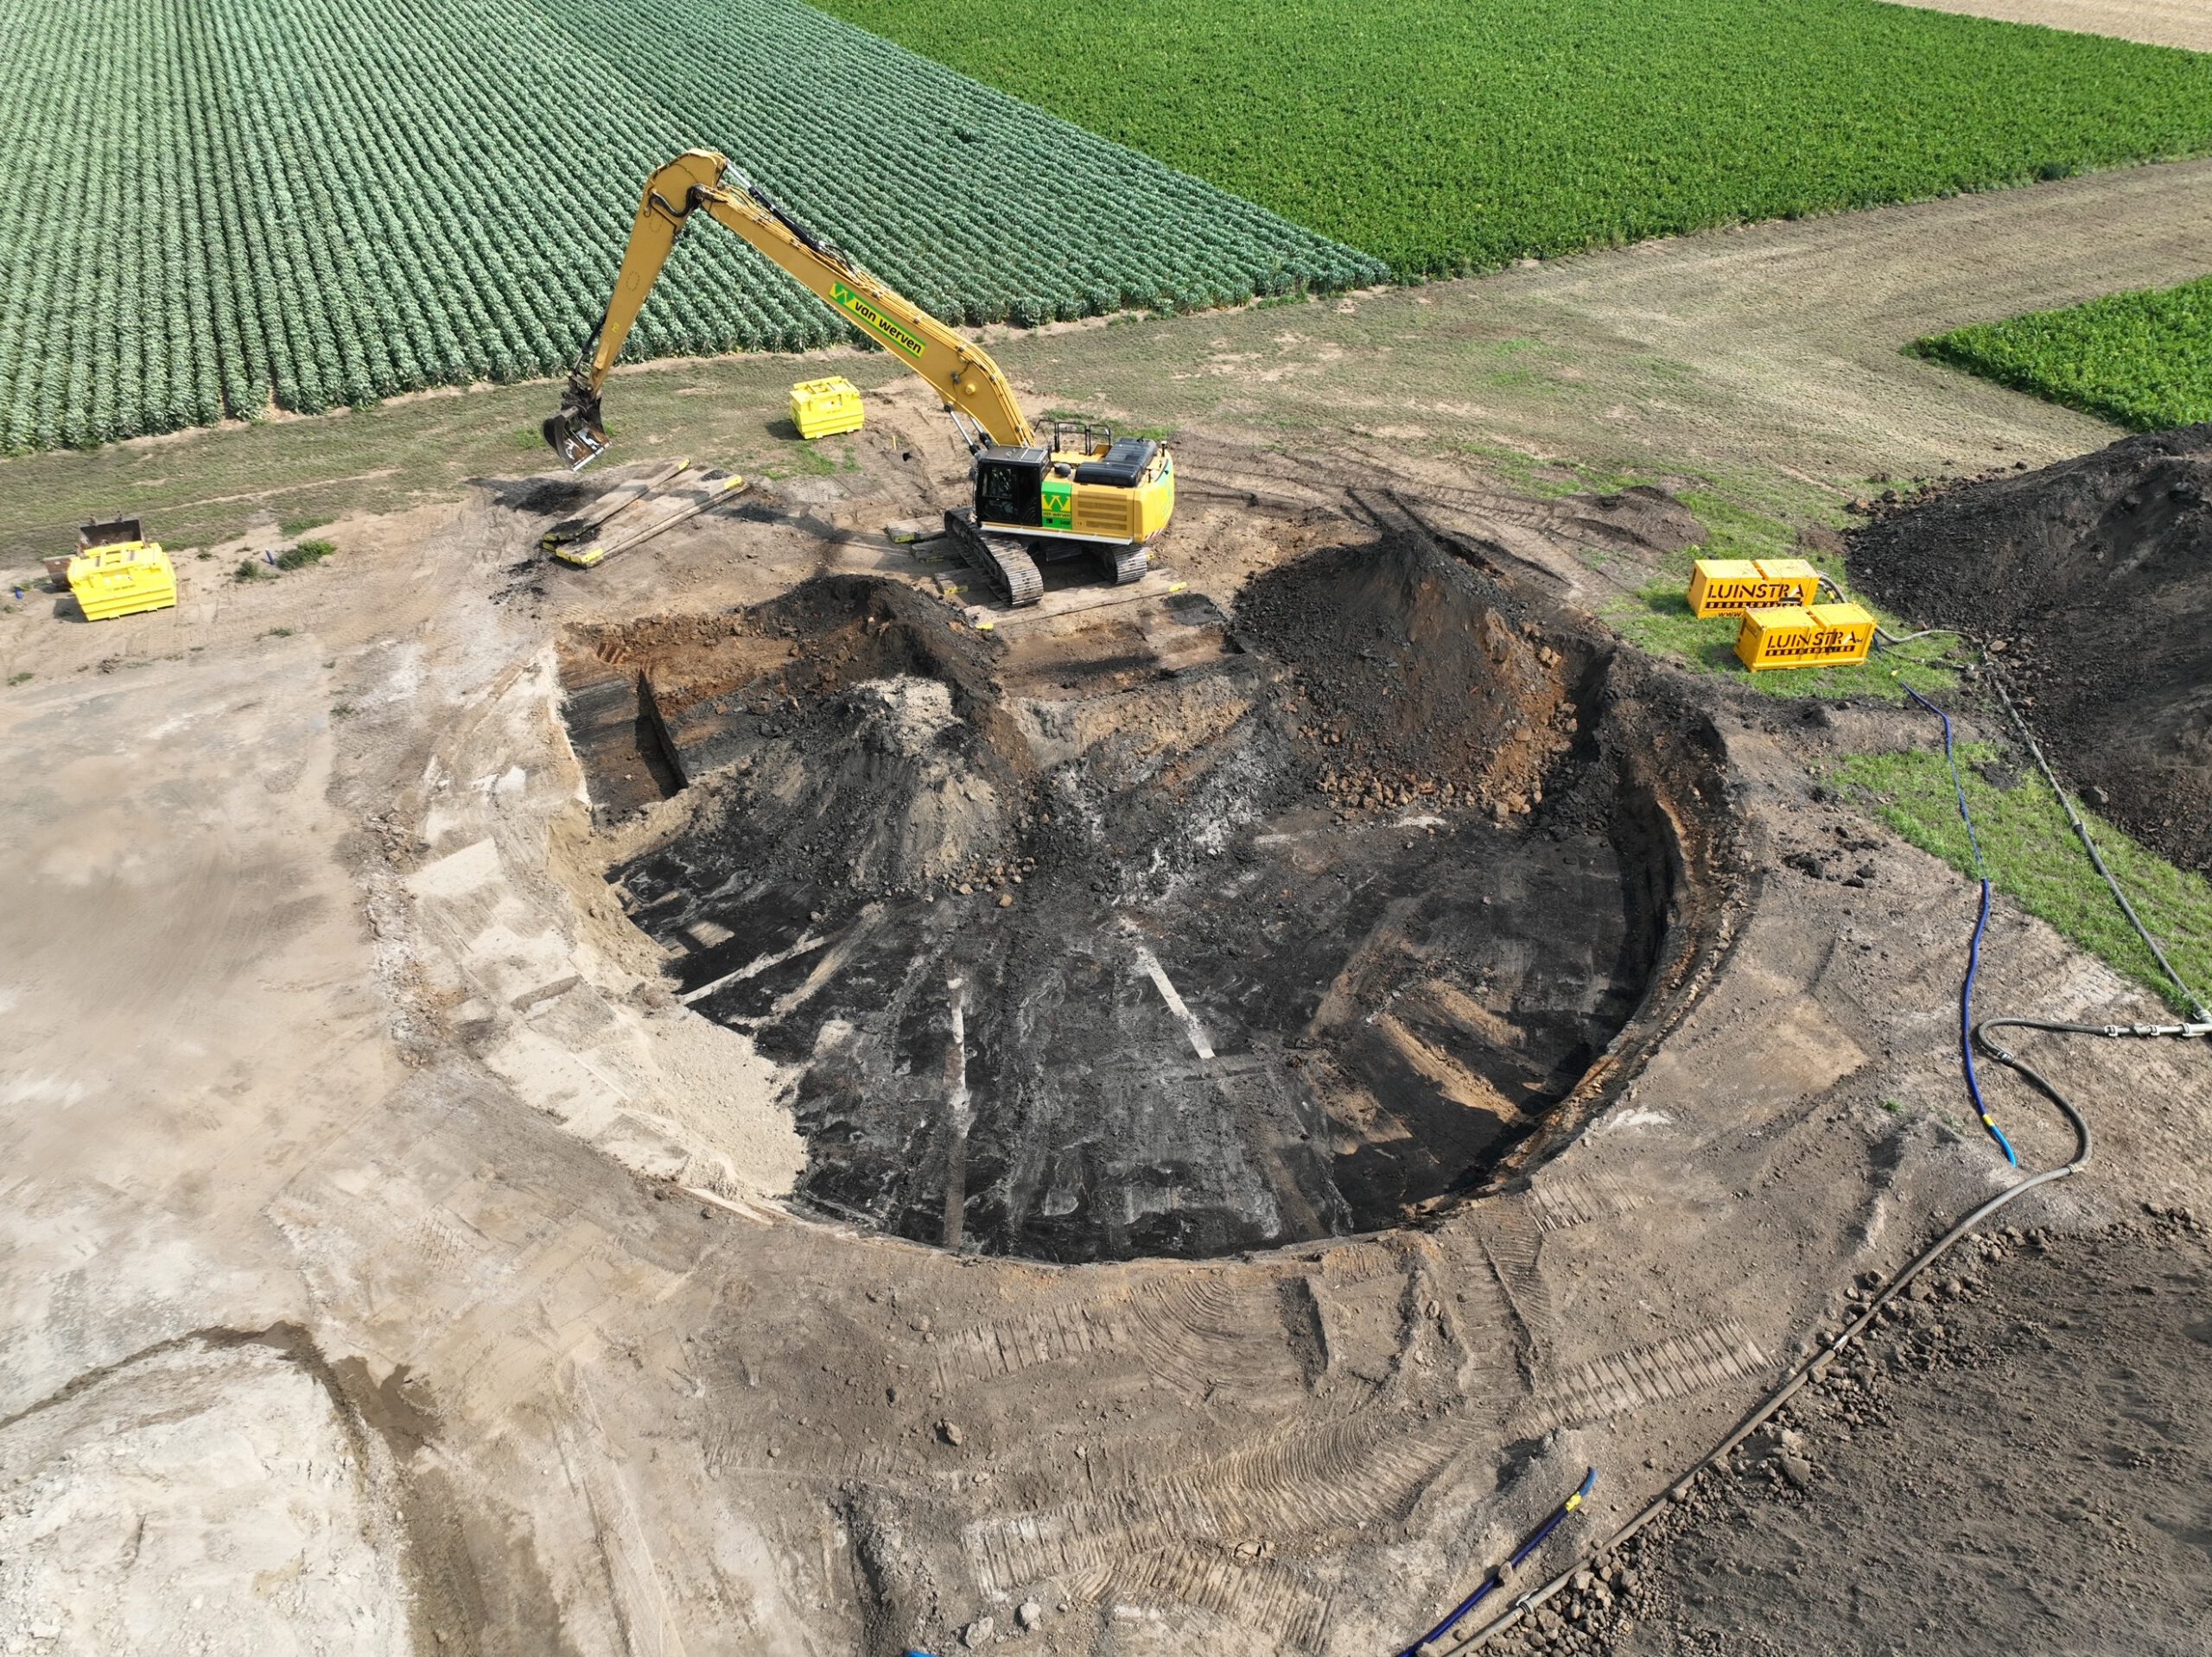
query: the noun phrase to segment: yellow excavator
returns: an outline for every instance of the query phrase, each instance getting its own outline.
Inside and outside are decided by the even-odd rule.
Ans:
[[[744,238],[934,387],[973,455],[974,506],[945,513],[946,532],[1013,606],[1034,604],[1043,591],[1037,560],[1089,554],[1116,584],[1134,582],[1147,572],[1147,544],[1167,524],[1174,502],[1173,457],[1164,445],[1081,423],[1054,422],[1047,436],[1025,417],[1003,373],[982,349],[862,270],[854,261],[795,221],[720,154],[694,149],[658,168],[646,184],[610,302],[569,377],[560,413],[543,424],[545,438],[572,471],[586,466],[609,446],[601,412],[603,384],[677,239],[694,213],[701,211]]]

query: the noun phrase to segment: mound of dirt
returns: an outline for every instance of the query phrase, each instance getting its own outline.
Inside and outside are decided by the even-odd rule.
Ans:
[[[2029,716],[2056,764],[2109,816],[2174,861],[2212,874],[2212,423],[2136,437],[2037,471],[1980,480],[1885,512],[1850,536],[1850,568],[1866,588],[1923,625],[1956,625],[2005,648],[1998,654],[2030,702]]]
[[[1704,543],[1709,533],[1691,511],[1671,493],[1653,485],[1635,485],[1614,493],[1568,495],[1555,502],[1568,532],[1584,542],[1646,556],[1671,555]]]
[[[1582,663],[1544,640],[1535,623],[1517,621],[1518,606],[1502,586],[1462,558],[1439,556],[1435,542],[1411,526],[1389,527],[1377,545],[1329,549],[1262,575],[1240,598],[1236,619],[1244,636],[1293,670],[1307,700],[1300,735],[1328,750],[1319,777],[1324,789],[1351,803],[1402,804],[1428,797],[1524,811],[1541,800],[1543,772],[1568,747],[1578,724],[1568,693]]]

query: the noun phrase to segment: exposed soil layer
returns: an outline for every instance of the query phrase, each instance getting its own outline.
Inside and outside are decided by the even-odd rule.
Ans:
[[[2031,721],[2056,760],[2102,810],[2176,862],[2212,873],[2212,423],[2136,437],[2041,470],[1987,479],[1881,512],[1849,538],[1852,570],[1872,590],[1924,624],[1961,626],[1982,640],[2003,640],[1999,658],[2032,702]]]
[[[1527,1638],[1516,1630],[1495,1644],[1502,1653],[1565,1648],[1649,1657],[1719,1651],[1769,1657],[1824,1648],[1917,1653],[2004,1648],[2025,1653],[2201,1653],[2212,1607],[2212,1459],[2199,1426],[2212,1400],[2212,1254],[2201,1225],[2165,1215],[2089,1236],[2010,1232],[1977,1241],[1785,1413],[1598,1572]]]
[[[1143,600],[977,635],[933,597],[873,577],[821,577],[747,613],[639,624],[600,635],[574,659],[638,676],[637,705],[693,802],[683,828],[613,873],[632,919],[667,949],[682,999],[801,1070],[795,1104],[810,1151],[799,1195],[821,1209],[931,1244],[1058,1260],[1213,1254],[1395,1224],[1478,1183],[1586,1083],[1654,986],[1681,984],[1680,913],[1698,900],[1675,827],[1675,796],[1721,798],[1699,725],[1629,682],[1634,671],[1558,619],[1536,617],[1471,558],[1402,523],[1376,544],[1327,549],[1263,577],[1229,619],[1203,597]],[[587,695],[569,712],[594,787],[639,768]]]

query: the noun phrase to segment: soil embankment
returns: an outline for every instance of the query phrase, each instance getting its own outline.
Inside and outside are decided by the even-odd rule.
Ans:
[[[2177,863],[2212,873],[2212,423],[2132,438],[2050,467],[1983,479],[1884,511],[1850,537],[1851,569],[1868,588],[1923,625],[1959,626],[1988,644],[2031,704],[2033,725],[2064,773],[2109,816]]]

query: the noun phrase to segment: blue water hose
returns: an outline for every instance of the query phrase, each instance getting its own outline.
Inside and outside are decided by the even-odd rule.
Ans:
[[[1979,910],[1970,943],[1968,962],[1960,991],[1960,1045],[1967,1087],[1982,1124],[2012,1166],[2018,1166],[2018,1157],[1987,1107],[1980,1087],[1973,1038],[1973,997],[1980,962],[1981,948],[1992,908],[1992,886],[1976,835],[1955,757],[1953,724],[1947,713],[1908,684],[1907,694],[1942,721],[1945,758],[1954,785],[1959,813],[1966,828],[1980,888]]]
[[[1416,1657],[1421,1649],[1439,1640],[1503,1585],[1507,1576],[1523,1564],[1567,1518],[1580,1508],[1594,1487],[1596,1474],[1594,1467],[1588,1469],[1580,1485],[1528,1536],[1503,1565],[1495,1568],[1477,1589],[1424,1635],[1398,1654],[1395,1657]]]

